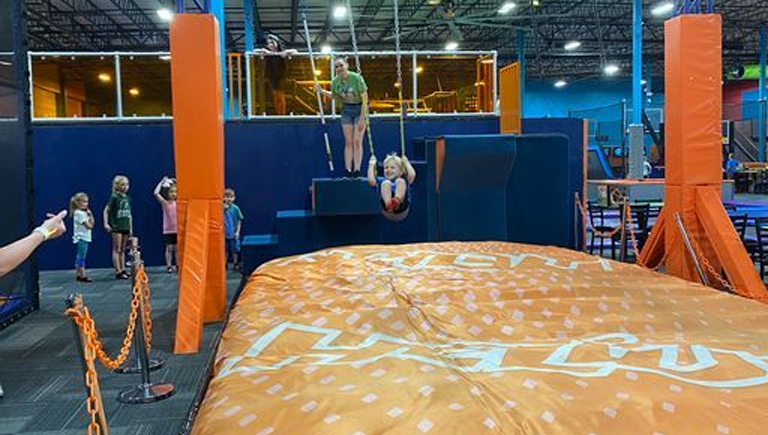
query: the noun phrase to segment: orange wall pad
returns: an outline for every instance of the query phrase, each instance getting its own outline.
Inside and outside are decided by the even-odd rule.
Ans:
[[[500,69],[498,74],[499,86],[500,108],[500,133],[519,134],[522,132],[521,127],[521,104],[519,63],[516,62],[512,64]]]
[[[173,103],[175,156],[176,173],[179,184],[178,195],[180,199],[222,199],[224,189],[224,140],[222,106],[222,89],[218,25],[213,16],[206,14],[177,14],[171,24],[171,70]]]
[[[219,321],[224,318],[226,307],[226,272],[225,267],[226,261],[224,249],[224,231],[222,202],[218,200],[209,200],[208,205],[208,229],[210,242],[208,248],[208,268],[203,321],[206,323]]]
[[[684,15],[665,21],[665,127],[666,143],[673,145],[666,148],[666,185],[691,185],[714,184],[720,185],[722,181],[721,122],[722,93],[721,74],[721,19],[719,15]]]
[[[176,332],[174,348],[174,353],[193,353],[198,351],[202,334],[204,301],[205,297],[205,284],[207,279],[209,235],[208,227],[209,207],[206,201],[193,200],[188,203],[185,233],[185,248],[183,256],[183,266],[180,270],[179,298],[176,325]]]

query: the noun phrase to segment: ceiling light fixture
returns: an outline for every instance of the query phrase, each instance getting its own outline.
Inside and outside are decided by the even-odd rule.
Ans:
[[[338,5],[334,7],[333,14],[334,18],[339,19],[343,18],[347,15],[347,10],[346,6],[342,5]]]
[[[170,22],[173,18],[173,14],[169,9],[165,8],[160,8],[162,9],[157,10],[157,14],[161,20],[168,22]]]
[[[559,80],[553,85],[557,88],[562,88],[566,86],[567,84],[567,82],[563,80]]]
[[[620,67],[614,64],[609,64],[604,67],[604,73],[609,76],[614,75],[620,71]]]
[[[674,10],[674,4],[671,2],[664,2],[658,4],[651,9],[651,14],[654,16],[662,16],[667,15]]]
[[[564,46],[564,49],[570,51],[578,49],[581,45],[581,41],[577,41],[573,40],[575,41],[571,41],[567,42]]]
[[[445,48],[446,51],[454,51],[458,49],[458,43],[454,41],[450,41],[446,43]]]
[[[499,14],[506,14],[513,10],[516,6],[516,3],[509,1],[507,1],[502,4],[498,11]]]

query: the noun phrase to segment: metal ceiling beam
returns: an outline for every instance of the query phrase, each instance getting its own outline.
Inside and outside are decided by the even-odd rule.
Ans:
[[[142,8],[137,5],[134,0],[110,0],[123,14],[137,26],[142,36],[142,43],[146,43],[159,42],[169,46],[168,32],[160,28],[156,23],[152,21]],[[149,41],[157,37],[160,41]],[[157,31],[163,32],[158,35]]]
[[[297,21],[298,19],[298,6],[299,0],[292,0],[291,13],[291,26],[290,41],[292,44],[295,42],[298,31]]]
[[[96,26],[99,30],[113,34],[115,38],[123,37],[130,44],[141,44],[138,39],[129,34],[122,36],[120,31],[122,28],[117,21],[108,15],[90,0],[58,0],[63,4],[70,8],[74,12],[76,12],[78,17],[84,20],[91,25]]]

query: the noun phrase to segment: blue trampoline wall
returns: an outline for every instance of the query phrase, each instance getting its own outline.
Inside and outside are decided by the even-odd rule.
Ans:
[[[35,124],[32,130],[34,181],[37,220],[41,220],[46,212],[65,208],[71,195],[79,191],[88,192],[95,215],[100,221],[101,211],[109,196],[112,177],[117,174],[128,175],[131,183],[130,194],[133,200],[134,231],[140,237],[145,259],[149,265],[163,264],[162,213],[152,194],[153,187],[162,176],[173,174],[172,126],[170,122],[136,122],[103,123]],[[309,188],[312,178],[328,176],[322,138],[322,129],[317,120],[285,120],[229,122],[225,126],[226,184],[237,191],[236,202],[244,212],[243,235],[275,233],[277,211],[284,210],[302,210],[311,208]],[[416,159],[412,143],[414,138],[447,135],[477,135],[498,133],[498,120],[495,116],[419,119],[406,121],[406,137],[409,155]],[[37,253],[40,269],[67,269],[73,266],[74,249],[70,241],[63,239],[45,246]],[[372,119],[372,128],[377,155],[380,159],[387,153],[400,150],[397,119]],[[98,221],[88,261],[88,267],[110,267],[110,239]],[[407,241],[426,240],[426,223],[415,222],[422,213],[417,213],[414,222],[391,230],[398,238]],[[336,167],[340,167],[342,162],[341,133],[337,125],[332,124],[329,128]],[[535,122],[535,133],[546,131],[548,122],[544,119]],[[562,126],[553,121],[553,131],[564,132]],[[578,132],[570,136],[580,137]]]

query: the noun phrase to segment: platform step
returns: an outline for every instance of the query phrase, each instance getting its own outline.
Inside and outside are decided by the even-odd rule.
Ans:
[[[338,178],[334,179],[328,178],[317,178],[312,180],[312,208],[315,216],[369,215],[380,214],[380,206],[375,188],[370,187],[365,178]]]
[[[244,237],[241,243],[241,262],[244,274],[249,275],[262,264],[275,258],[278,256],[278,244],[279,242],[277,234],[263,234],[261,235],[248,235]]]
[[[241,243],[241,246],[276,246],[278,243],[278,238],[277,234],[264,234],[262,235],[249,235],[244,237]]]

